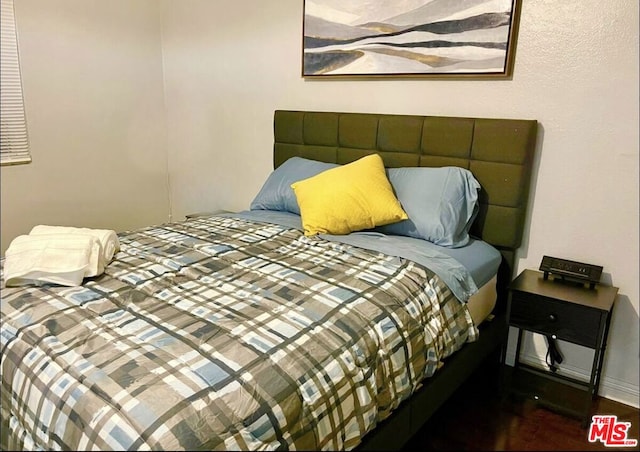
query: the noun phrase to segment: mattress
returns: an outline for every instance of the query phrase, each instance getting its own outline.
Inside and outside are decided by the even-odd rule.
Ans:
[[[429,256],[421,261],[426,265],[434,266],[428,262],[435,256],[444,261],[444,254],[452,259],[466,270],[475,284],[475,288],[466,293],[460,290],[453,290],[458,293],[459,298],[465,301],[475,325],[478,326],[490,315],[494,308],[497,300],[497,274],[502,258],[500,252],[488,243],[472,238],[466,246],[458,248],[451,248],[439,246],[423,240],[402,236],[388,236],[384,239],[390,241],[388,245],[376,247],[369,245],[370,249],[376,249],[410,259],[417,259],[417,256]],[[455,286],[454,280],[448,278],[451,268],[442,269],[442,277],[447,280],[450,285]],[[353,238],[332,237],[331,239],[353,243]],[[367,240],[371,240],[371,233],[356,233],[351,236],[363,235]],[[367,247],[367,243],[360,243],[361,246]],[[458,270],[461,267],[452,267]]]
[[[422,261],[433,269],[433,256],[445,262],[447,256],[465,269],[473,282],[463,281],[471,287],[467,292],[457,287],[457,281],[449,277],[451,270],[460,270],[449,260],[449,266],[441,265],[441,275],[452,287],[453,292],[461,299],[465,301],[475,325],[479,326],[492,312],[497,300],[497,274],[502,258],[501,254],[495,247],[479,239],[471,238],[468,244],[463,247],[456,248],[442,247],[426,241],[406,236],[390,236],[370,231],[353,233],[348,236],[339,236],[321,235],[327,239],[347,243],[411,259],[418,259],[422,256]],[[257,221],[270,222],[284,226],[302,229],[300,216],[289,212],[262,210],[220,214],[224,216],[245,218]]]
[[[495,276],[479,288],[477,293],[471,296],[467,302],[468,309],[475,325],[478,326],[489,317],[495,307],[497,299],[497,276]]]
[[[69,449],[73,450],[194,449],[352,449],[444,364],[444,359],[479,336],[466,304],[456,297],[444,279],[451,279],[457,293],[470,294],[477,292],[472,276],[454,258],[431,250],[404,249],[416,256],[416,261],[374,250],[388,245],[388,239],[360,236],[353,239],[377,242],[369,250],[338,240],[304,236],[300,230],[273,223],[237,217],[212,216],[120,233],[121,250],[102,274],[78,287],[30,286],[2,290],[2,318],[1,413],[3,431],[9,431],[6,449]],[[433,256],[435,271],[417,261]],[[444,276],[449,266],[455,275]]]
[[[480,325],[492,313],[497,301],[497,274],[502,258],[501,253],[495,248],[484,241],[472,238],[466,246],[459,248],[447,248],[439,247],[442,252],[452,257],[461,262],[464,267],[469,271],[478,288],[478,292],[470,296],[467,302],[468,309],[475,324]]]

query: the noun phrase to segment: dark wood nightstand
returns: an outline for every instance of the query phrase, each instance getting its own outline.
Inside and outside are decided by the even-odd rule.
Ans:
[[[530,396],[542,404],[581,417],[585,428],[590,420],[590,414],[593,400],[598,393],[611,316],[618,288],[599,284],[592,289],[579,284],[563,282],[550,278],[545,281],[543,272],[531,270],[525,270],[510,284],[507,317],[507,324],[518,329],[515,362],[510,373],[503,358],[503,370],[511,374],[504,381],[508,383],[503,390]],[[519,362],[523,331],[537,333],[592,349],[594,354],[590,378],[587,382],[549,371]],[[576,398],[567,387],[577,388],[582,395],[584,406],[580,408],[580,397]],[[558,389],[557,383],[563,385],[566,390]]]

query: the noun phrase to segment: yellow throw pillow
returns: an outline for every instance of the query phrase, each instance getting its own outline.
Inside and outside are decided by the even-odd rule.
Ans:
[[[339,235],[393,223],[409,218],[394,194],[393,189],[387,177],[382,159],[378,154],[371,154],[351,163],[327,170],[315,176],[294,183],[290,186],[294,191],[300,210],[305,235],[310,236],[321,233]]]

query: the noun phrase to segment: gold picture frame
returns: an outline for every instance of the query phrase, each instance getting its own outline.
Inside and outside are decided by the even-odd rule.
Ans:
[[[360,78],[381,77],[474,78],[510,78],[513,73],[521,0],[406,0],[398,2],[372,2],[365,0],[304,0],[302,77],[313,78],[352,77]]]

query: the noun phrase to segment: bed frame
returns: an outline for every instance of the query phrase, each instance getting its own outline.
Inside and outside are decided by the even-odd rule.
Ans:
[[[468,344],[445,361],[445,365],[433,377],[426,379],[421,388],[363,439],[358,450],[396,450],[402,447],[475,370],[488,360],[500,356],[502,347],[506,346],[507,328],[505,318],[507,287],[513,276],[515,253],[522,240],[537,133],[537,120],[527,120],[332,112],[276,110],[274,117],[274,169],[293,155],[326,162],[345,164],[372,153],[380,154],[387,167],[442,166],[458,166],[471,170],[482,186],[479,196],[480,210],[471,230],[471,234],[495,246],[503,256],[498,276],[497,301],[493,320],[484,322],[480,327],[479,340]]]

